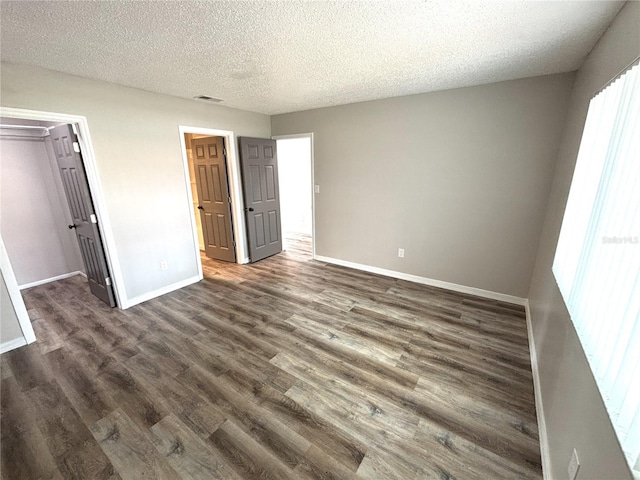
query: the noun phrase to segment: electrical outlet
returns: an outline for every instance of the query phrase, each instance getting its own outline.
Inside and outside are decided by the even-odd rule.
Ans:
[[[404,258],[405,250],[403,248],[399,248],[398,251],[398,257],[400,258]]]
[[[314,185],[314,193],[319,194],[320,192],[320,186],[318,185]]]
[[[166,260],[162,260],[160,263],[161,270],[164,271],[168,270],[168,264]]]
[[[575,480],[577,477],[580,465],[578,455],[576,450],[574,447],[570,461],[568,466],[569,480]]]

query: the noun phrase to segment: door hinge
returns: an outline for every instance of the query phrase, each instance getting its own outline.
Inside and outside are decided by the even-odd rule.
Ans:
[[[74,152],[79,153],[80,153],[80,147],[78,142],[73,142],[73,146]]]
[[[78,135],[78,131],[77,126],[76,124],[71,124],[72,130],[75,135]]]
[[[228,198],[229,203],[231,204],[232,202],[230,195]]]
[[[97,221],[97,218],[95,214],[91,214],[90,217],[91,223],[95,224],[99,223]]]
[[[106,277],[105,279],[105,283],[107,286],[111,286],[112,284],[111,279],[110,277]]]

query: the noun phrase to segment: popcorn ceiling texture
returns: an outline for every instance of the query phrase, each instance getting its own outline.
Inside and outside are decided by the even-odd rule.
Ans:
[[[180,97],[207,95],[225,100],[222,105],[268,114],[274,114],[576,70],[625,2],[592,2],[466,1],[439,0],[433,1],[365,1],[315,2],[299,1],[221,2],[171,1],[1,2],[1,59],[8,62],[22,63]]]

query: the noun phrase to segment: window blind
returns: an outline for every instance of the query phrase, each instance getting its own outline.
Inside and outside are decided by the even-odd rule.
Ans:
[[[636,477],[640,476],[640,69],[637,64],[591,99],[553,265],[553,272],[583,347],[623,451]]]

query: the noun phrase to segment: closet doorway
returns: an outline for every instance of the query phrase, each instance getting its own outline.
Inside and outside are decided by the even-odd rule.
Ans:
[[[95,228],[99,228],[99,236],[90,238],[84,234],[85,242],[98,241],[104,252],[104,266],[102,284],[110,287],[106,300],[111,305],[128,308],[122,290],[122,272],[114,248],[114,242],[98,174],[86,117],[74,115],[0,107],[0,124],[4,125],[0,138],[2,150],[1,172],[2,182],[0,205],[0,255],[2,275],[16,317],[24,336],[11,341],[11,345],[3,345],[3,351],[33,342],[36,338],[20,290],[76,275],[81,275],[88,279],[95,273],[97,257],[87,264],[78,241],[79,220],[85,219]],[[84,183],[90,205],[80,214],[72,215],[70,205],[71,200],[67,196],[49,129],[58,128],[59,153],[80,160],[68,171],[70,179],[80,185],[80,173],[84,174]]]
[[[0,139],[2,151],[2,221],[0,229],[20,290],[78,274],[87,278],[91,292],[112,308],[115,304],[115,295],[106,259],[98,220],[86,175],[76,125],[57,122],[39,121],[1,117],[0,122]]]

